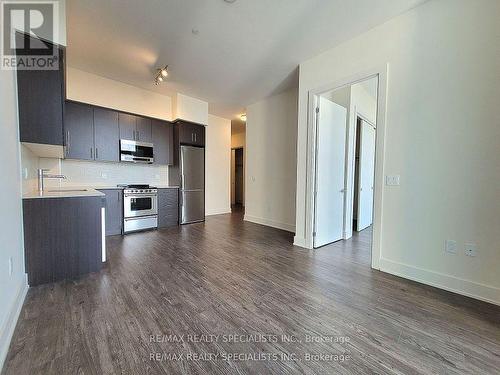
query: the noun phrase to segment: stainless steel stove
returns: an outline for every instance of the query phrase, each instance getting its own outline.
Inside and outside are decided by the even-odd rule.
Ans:
[[[127,185],[124,189],[124,218],[123,229],[124,233],[157,228],[158,224],[157,192],[157,188],[146,185]]]

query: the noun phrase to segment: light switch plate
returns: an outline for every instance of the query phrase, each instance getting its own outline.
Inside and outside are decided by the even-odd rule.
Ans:
[[[454,240],[446,240],[445,243],[445,251],[448,253],[453,254],[457,254],[457,242]]]
[[[400,175],[387,175],[386,178],[386,185],[389,186],[399,186],[400,184]]]
[[[475,243],[467,242],[469,243],[465,243],[465,255],[468,256],[473,257],[477,256],[477,246]]]

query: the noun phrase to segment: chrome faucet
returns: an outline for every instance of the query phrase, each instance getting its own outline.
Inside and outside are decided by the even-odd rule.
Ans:
[[[45,178],[56,179],[66,179],[66,176],[62,175],[54,175],[44,173],[50,171],[47,169],[38,169],[38,189],[40,194],[43,194],[44,190],[44,180]]]

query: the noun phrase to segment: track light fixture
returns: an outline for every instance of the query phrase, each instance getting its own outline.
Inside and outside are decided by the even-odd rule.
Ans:
[[[166,65],[166,66],[162,68],[158,68],[157,71],[155,78],[155,85],[159,85],[168,75],[168,65]]]

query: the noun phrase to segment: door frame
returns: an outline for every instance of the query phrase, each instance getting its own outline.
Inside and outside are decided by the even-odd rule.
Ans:
[[[356,114],[355,121],[356,125],[355,136],[355,143],[357,142],[357,138],[359,137],[360,143],[360,147],[362,147],[363,137],[363,133],[358,134],[357,129],[357,124],[358,118],[363,122],[364,122],[369,126],[375,131],[375,148],[374,153],[376,150],[376,142],[377,132],[376,134],[377,129],[375,124],[368,120],[363,116]],[[356,213],[357,219],[357,226],[359,226],[360,208],[359,199],[360,201],[360,192],[358,192],[358,208]],[[358,165],[360,170],[363,162],[362,155],[362,150],[360,150],[359,163]],[[357,187],[353,182],[353,198]],[[354,206],[353,204],[351,218],[353,217],[354,211]],[[354,167],[353,174],[354,180],[356,171]],[[359,174],[358,179],[358,184],[359,184],[361,176]],[[373,224],[373,211],[372,214],[372,223],[370,226]],[[372,200],[374,200],[373,195],[373,189],[372,192]],[[355,230],[360,232],[359,227]],[[350,224],[352,227],[352,220]],[[374,180],[372,182],[374,185]],[[374,173],[375,178],[375,170]],[[367,228],[361,229],[363,230]],[[373,202],[372,205],[373,208]],[[355,153],[355,148],[354,151]],[[355,154],[354,157],[355,159]]]
[[[377,134],[376,138],[375,161],[374,203],[373,214],[373,227],[371,257],[371,266],[375,269],[380,269],[382,235],[384,170],[385,144],[387,87],[388,63],[374,68],[319,87],[308,92],[308,120],[307,153],[306,196],[306,217],[305,244],[307,248],[313,249],[314,213],[315,202],[314,189],[316,177],[315,171],[316,159],[316,112],[317,102],[316,97],[323,93],[364,81],[371,78],[378,77],[377,111],[376,122]],[[348,128],[346,143],[350,135]],[[351,152],[349,147],[347,152]]]

